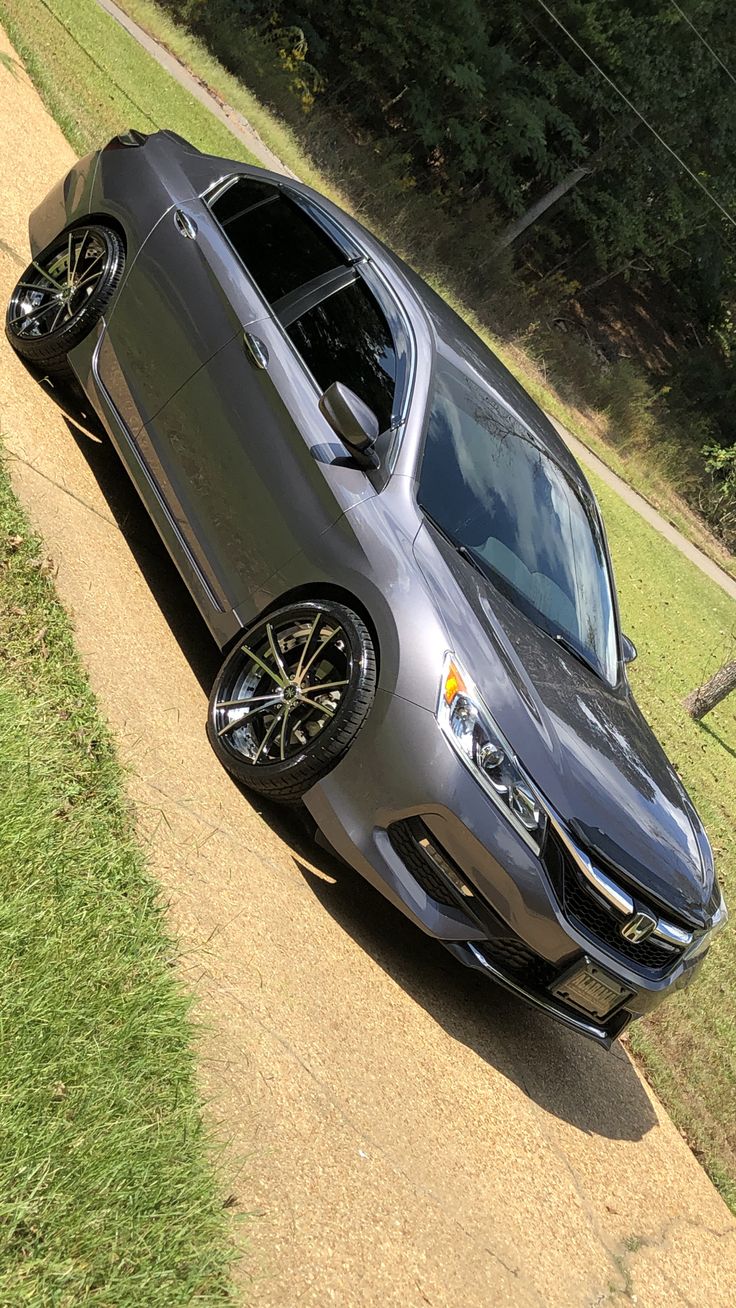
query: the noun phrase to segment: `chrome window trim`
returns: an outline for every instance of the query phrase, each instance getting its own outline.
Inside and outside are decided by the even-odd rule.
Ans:
[[[352,284],[358,278],[354,268],[341,266],[315,278],[273,303],[272,311],[286,329],[307,312],[321,304],[337,292]]]
[[[417,349],[416,338],[409,318],[382,271],[366,254],[365,263],[361,262],[356,267],[358,272],[378,301],[387,319],[395,345],[396,341],[395,325],[391,320],[394,315],[406,339],[406,370],[402,380],[401,404],[398,408],[393,427],[397,427],[406,421],[408,416],[415,382]]]

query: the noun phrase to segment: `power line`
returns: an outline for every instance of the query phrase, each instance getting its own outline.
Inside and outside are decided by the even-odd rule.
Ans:
[[[675,0],[670,0],[671,4],[684,20],[707,49],[712,56],[725,72],[736,86],[736,79],[724,62],[684,11]]]
[[[659,133],[656,129],[600,66],[593,57],[582,45],[543,0],[535,0],[541,7],[611,87],[624,101],[629,108],[644,124],[659,142],[706,195],[732,225],[736,228],[736,220],[724,207],[717,198]]]

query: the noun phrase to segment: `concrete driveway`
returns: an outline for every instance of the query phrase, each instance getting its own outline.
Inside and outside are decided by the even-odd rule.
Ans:
[[[327,859],[302,839],[297,823],[248,800],[216,765],[204,736],[206,696],[217,654],[109,446],[72,431],[3,343],[0,347],[0,423],[14,483],[58,570],[58,590],[74,621],[78,643],[101,706],[116,733],[152,866],[170,903],[170,923],[181,944],[181,972],[200,1000],[203,1088],[225,1149],[225,1184],[248,1213],[251,1248],[240,1268],[244,1297],[255,1306],[493,1308],[497,1305],[702,1305],[731,1308],[736,1282],[736,1223],[621,1047],[607,1056],[454,965],[441,949],[411,929],[361,878]],[[27,261],[26,215],[71,162],[73,155],[18,64],[0,58],[0,293],[5,297]],[[0,51],[15,56],[0,33]]]

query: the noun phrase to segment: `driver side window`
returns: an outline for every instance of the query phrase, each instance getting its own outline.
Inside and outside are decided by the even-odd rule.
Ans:
[[[337,290],[287,326],[287,333],[323,392],[333,381],[345,384],[375,412],[381,431],[389,429],[395,417],[394,409],[397,367],[396,352],[389,325],[378,303],[361,279]]]

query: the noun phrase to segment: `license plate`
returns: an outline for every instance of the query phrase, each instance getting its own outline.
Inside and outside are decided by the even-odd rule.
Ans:
[[[575,963],[550,989],[555,997],[593,1016],[604,1018],[609,1015],[634,993],[600,968],[586,957],[582,962]]]

